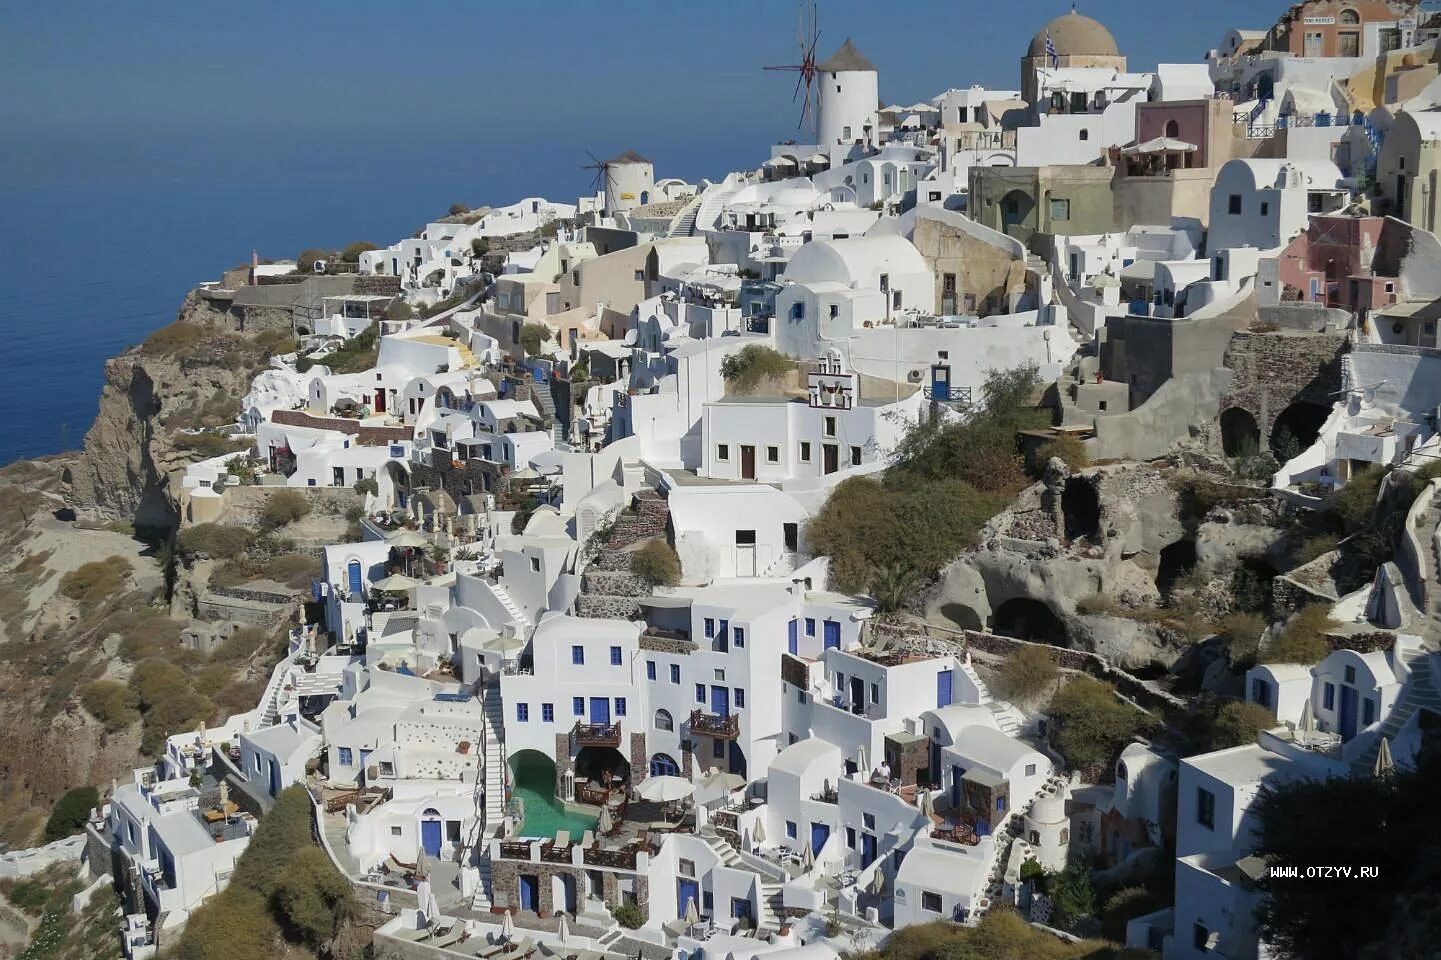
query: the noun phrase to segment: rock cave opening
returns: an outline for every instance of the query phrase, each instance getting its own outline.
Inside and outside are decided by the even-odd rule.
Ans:
[[[1241,407],[1231,407],[1222,413],[1219,419],[1224,454],[1228,457],[1250,456],[1260,452],[1260,428],[1254,415]]]
[[[1066,539],[1071,540],[1097,537],[1100,533],[1101,511],[1099,496],[1095,484],[1083,477],[1071,477],[1066,480],[1062,494],[1062,509]]]
[[[960,629],[967,630],[980,631],[984,629],[983,623],[978,612],[971,607],[964,604],[954,603],[946,603],[940,607],[940,613]]]
[[[1191,539],[1182,539],[1168,545],[1160,551],[1159,560],[1155,583],[1162,596],[1169,598],[1177,582],[1194,571],[1197,564],[1197,543]]]
[[[1331,413],[1331,407],[1305,401],[1300,401],[1290,405],[1276,417],[1271,431],[1270,448],[1278,461],[1284,463],[1309,447],[1317,440],[1320,430]]]
[[[1063,647],[1068,645],[1069,639],[1064,623],[1045,602],[1029,598],[1019,597],[1005,601],[995,611],[992,630],[998,635],[1050,644]]]

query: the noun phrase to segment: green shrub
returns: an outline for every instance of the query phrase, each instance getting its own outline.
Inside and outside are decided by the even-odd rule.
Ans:
[[[1072,768],[1094,776],[1107,766],[1120,749],[1152,724],[1151,719],[1129,704],[1118,699],[1112,686],[1087,676],[1076,676],[1064,685],[1050,701],[1046,712],[1051,716],[1050,733],[1052,744]]]
[[[768,346],[757,344],[750,344],[723,359],[721,366],[721,373],[729,388],[735,393],[746,394],[753,392],[765,381],[784,377],[796,369],[795,363],[789,358]]]
[[[1059,671],[1051,652],[1040,646],[1023,646],[1008,657],[1002,665],[997,678],[997,690],[1009,700],[1030,701],[1050,689],[1056,681]]]
[[[1126,937],[1126,926],[1130,920],[1154,912],[1164,904],[1152,891],[1140,886],[1119,889],[1106,900],[1101,915],[1102,935],[1108,939],[1118,942],[1124,942]]]
[[[339,873],[325,852],[318,847],[308,843],[297,851],[279,878],[272,896],[272,902],[281,925],[291,937],[313,948],[333,939],[346,919],[353,914],[355,906],[349,881]]]
[[[82,707],[103,725],[107,732],[116,732],[127,729],[140,719],[134,696],[126,684],[111,680],[96,680],[83,687],[80,694]]]
[[[1075,926],[1077,922],[1096,913],[1096,899],[1088,865],[1083,858],[1073,858],[1062,872],[1048,876],[1047,889],[1062,923],[1068,927]]]
[[[358,373],[373,369],[378,359],[378,326],[373,322],[364,330],[342,343],[330,353],[318,359],[303,357],[297,359],[296,368],[298,372],[305,373],[318,364],[326,366],[333,373]]]
[[[212,661],[231,663],[247,660],[262,649],[270,639],[270,635],[259,627],[245,627],[235,631],[211,653]]]
[[[201,459],[208,459],[245,450],[251,446],[251,441],[244,438],[231,438],[221,433],[204,431],[193,433],[180,432],[174,435],[173,442],[176,449],[194,453]]]
[[[1278,636],[1274,637],[1264,650],[1261,659],[1265,663],[1294,663],[1308,665],[1318,663],[1331,651],[1326,640],[1326,633],[1336,627],[1335,621],[1331,619],[1328,605],[1319,602],[1304,607],[1293,616]]]
[[[357,494],[365,495],[378,496],[378,481],[373,477],[365,477],[358,480],[353,484],[353,488]],[[360,514],[351,519],[360,520]],[[362,509],[358,506],[353,509],[358,511]]]
[[[180,320],[176,321],[151,333],[141,345],[142,353],[154,355],[184,355],[214,331],[202,325]]]
[[[1036,450],[1036,461],[1039,468],[1043,469],[1052,458],[1059,458],[1073,471],[1089,466],[1089,455],[1082,440],[1076,437],[1068,434],[1047,441]]]
[[[628,929],[637,929],[645,924],[645,915],[639,906],[632,902],[627,901],[619,904],[612,909],[612,915],[618,924]]]
[[[664,540],[658,538],[645,542],[630,555],[630,571],[652,585],[674,586],[679,583],[682,571],[679,558],[674,548]]]
[[[471,251],[473,256],[478,258],[486,256],[490,251],[490,242],[484,238],[477,237],[471,240]]]
[[[87,785],[70,789],[63,795],[54,808],[46,824],[44,836],[47,843],[81,832],[92,809],[99,806],[99,795],[96,787]]]
[[[83,611],[90,612],[115,596],[122,590],[133,569],[131,563],[123,557],[111,556],[104,560],[88,562],[65,574],[60,580],[59,590],[62,595],[79,603]]]
[[[1099,591],[1078,598],[1076,602],[1077,613],[1081,615],[1090,615],[1119,617],[1124,616],[1126,612],[1119,602],[1111,595]]]
[[[468,213],[472,210],[468,205],[461,203],[454,203],[449,207],[448,212],[450,216],[460,216]]]
[[[412,319],[414,315],[414,311],[408,303],[401,299],[396,299],[387,306],[384,312],[384,319],[395,322],[406,322]]]
[[[1336,549],[1339,545],[1339,536],[1333,533],[1323,533],[1309,537],[1302,541],[1296,549],[1293,561],[1296,566],[1303,566]]]
[[[1376,508],[1380,487],[1385,474],[1379,466],[1370,465],[1353,475],[1349,482],[1334,492],[1327,501],[1326,508],[1339,518],[1345,531],[1350,534],[1358,531],[1370,521]]]
[[[1254,662],[1260,639],[1268,624],[1265,617],[1257,613],[1249,612],[1234,612],[1224,616],[1216,625],[1216,632],[1226,645],[1232,663],[1240,665]]]
[[[289,553],[271,558],[263,566],[263,574],[270,579],[296,589],[308,588],[313,578],[319,577],[321,571],[319,560],[309,554]]]
[[[303,518],[312,510],[308,499],[298,491],[289,489],[281,489],[273,492],[260,512],[260,526],[267,531],[273,531]]]
[[[525,322],[522,327],[520,334],[519,343],[527,356],[533,357],[542,355],[545,345],[553,338],[552,330],[547,324],[539,322]]]
[[[267,907],[265,898],[255,892],[232,885],[192,913],[183,931],[175,954],[176,960],[271,960],[278,955],[277,945],[281,937],[280,929]]]
[[[307,248],[301,252],[297,259],[297,270],[302,273],[313,273],[316,261],[321,260],[328,260],[332,258],[332,254],[327,251],[315,248]]]
[[[360,255],[364,252],[372,251],[378,249],[376,244],[366,241],[357,241],[349,244],[341,251],[340,258],[343,262],[350,263],[357,263]]]
[[[1266,709],[1254,703],[1233,701],[1224,704],[1216,711],[1211,722],[1209,750],[1215,750],[1255,743],[1259,733],[1277,726],[1276,718]]]
[[[245,527],[210,522],[196,525],[182,529],[176,536],[176,550],[184,556],[202,556],[214,559],[232,559],[242,555],[252,544],[255,536]]]

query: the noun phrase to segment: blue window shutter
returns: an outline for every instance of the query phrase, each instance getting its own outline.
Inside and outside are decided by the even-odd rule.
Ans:
[[[576,716],[583,716],[585,712],[585,702],[583,697],[573,697],[573,714]]]

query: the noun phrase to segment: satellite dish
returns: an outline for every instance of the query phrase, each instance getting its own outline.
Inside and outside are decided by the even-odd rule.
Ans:
[[[638,343],[638,332],[633,328],[626,331],[622,339],[622,343],[626,346],[633,347]]]

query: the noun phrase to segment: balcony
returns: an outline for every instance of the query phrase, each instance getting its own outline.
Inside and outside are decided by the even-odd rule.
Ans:
[[[721,715],[695,710],[690,716],[690,730],[693,735],[703,735],[724,740],[736,740],[739,736],[739,718],[735,715]]]
[[[530,861],[532,856],[532,841],[501,841],[499,845],[500,858],[504,859]]]
[[[621,741],[621,729],[619,721],[608,724],[589,724],[578,721],[572,731],[572,737],[576,745],[581,747],[594,746],[619,748]]]

